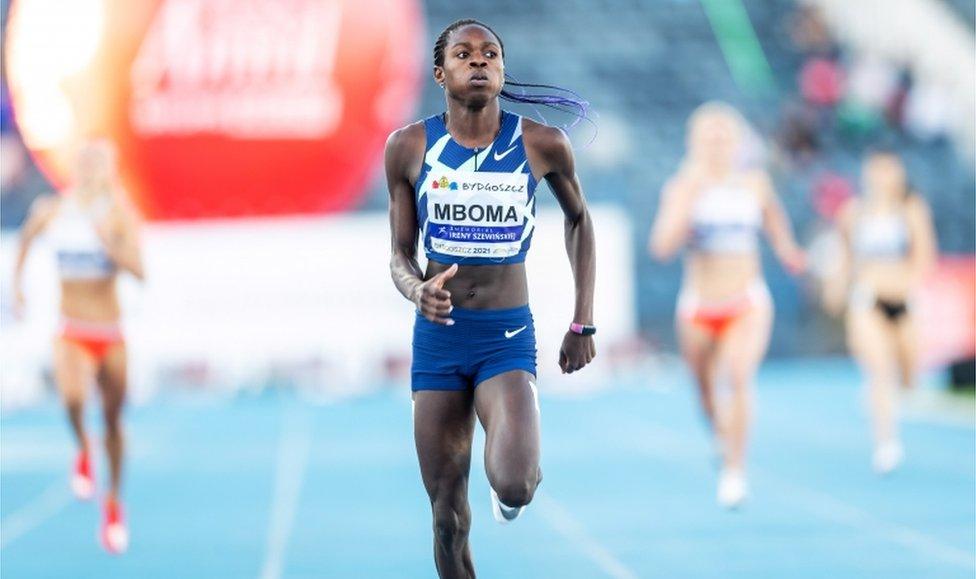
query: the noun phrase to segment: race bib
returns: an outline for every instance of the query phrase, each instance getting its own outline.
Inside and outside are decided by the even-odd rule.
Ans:
[[[441,175],[433,174],[426,185],[428,220],[429,249],[440,254],[462,257],[506,258],[516,255],[520,252],[528,214],[531,210],[529,202],[528,175],[522,173],[468,172],[455,172]]]

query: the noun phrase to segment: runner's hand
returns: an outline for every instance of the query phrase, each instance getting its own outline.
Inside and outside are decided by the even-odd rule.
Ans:
[[[454,324],[454,320],[448,316],[453,309],[450,292],[442,288],[449,279],[455,276],[458,270],[458,264],[452,264],[449,268],[433,276],[421,284],[416,290],[414,302],[418,310],[426,319],[432,322],[450,326]]]
[[[110,223],[106,217],[93,222],[94,229],[102,244],[106,250],[111,250],[115,244],[115,233]]]
[[[26,300],[23,288],[18,286],[14,292],[13,314],[16,320],[20,320],[23,319],[26,309]]]
[[[784,255],[782,262],[784,266],[791,275],[798,276],[806,272],[808,265],[807,257],[804,251],[798,248],[797,248]]]
[[[595,344],[593,336],[585,336],[577,334],[571,331],[567,331],[560,349],[559,358],[559,365],[563,373],[569,374],[581,369],[592,361],[596,354],[595,348]]]

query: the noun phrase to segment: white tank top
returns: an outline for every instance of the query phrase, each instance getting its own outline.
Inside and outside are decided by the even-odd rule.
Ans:
[[[100,202],[83,209],[71,195],[63,198],[59,205],[57,212],[48,226],[46,236],[56,255],[60,277],[64,279],[102,279],[110,277],[116,273],[116,266],[106,251],[102,242],[96,232],[94,223],[98,219],[103,219],[109,208],[109,201]]]
[[[908,225],[903,215],[902,214],[862,215],[856,219],[852,242],[854,253],[860,260],[899,260],[904,258],[908,255],[909,247],[909,232]]]
[[[689,246],[693,251],[709,253],[752,253],[758,251],[758,238],[762,223],[762,209],[756,193],[744,187],[725,184],[712,186],[703,191],[697,200],[692,212],[692,233]]]

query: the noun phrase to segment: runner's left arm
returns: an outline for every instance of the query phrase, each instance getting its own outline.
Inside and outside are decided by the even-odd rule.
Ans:
[[[140,281],[144,281],[145,277],[142,256],[141,221],[135,208],[130,205],[127,200],[121,200],[113,209],[107,220],[97,224],[96,229],[110,258],[121,268],[129,272]]]
[[[920,195],[911,195],[908,201],[908,222],[910,230],[911,241],[910,260],[911,258],[913,281],[920,284],[934,265],[938,255],[937,238],[935,233],[931,211],[928,205]]]
[[[575,292],[575,304],[572,322],[589,325],[593,325],[593,310],[596,264],[594,227],[578,177],[575,172],[575,160],[568,137],[561,130],[532,122],[524,133],[527,152],[541,174],[545,178],[564,213],[565,222],[565,243],[574,278]],[[567,330],[560,350],[559,365],[564,373],[571,373],[582,368],[592,361],[596,354],[593,336],[583,336]]]
[[[804,253],[797,243],[787,214],[779,200],[769,176],[763,172],[758,172],[754,178],[762,198],[763,224],[764,230],[777,257],[790,273],[795,274],[802,273],[806,267],[806,259]]]

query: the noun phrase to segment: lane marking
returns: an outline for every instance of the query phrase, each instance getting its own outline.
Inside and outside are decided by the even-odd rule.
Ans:
[[[69,491],[67,482],[59,479],[29,503],[6,517],[0,523],[0,549],[6,548],[10,543],[32,531],[61,512],[74,498]]]
[[[971,553],[944,543],[922,532],[907,526],[878,519],[863,509],[848,503],[826,492],[816,490],[790,482],[778,476],[771,475],[763,469],[760,476],[765,481],[780,487],[785,494],[799,499],[798,504],[813,515],[873,534],[887,541],[927,555],[942,562],[971,570],[976,569],[976,554]]]
[[[911,527],[885,521],[871,515],[868,511],[839,499],[831,494],[794,483],[777,475],[770,474],[768,470],[750,467],[750,471],[760,480],[780,488],[779,492],[789,498],[788,502],[822,519],[841,524],[873,535],[881,539],[926,555],[942,562],[972,570],[976,568],[976,555],[943,542]],[[639,436],[637,440],[646,441],[635,448],[658,459],[664,456],[706,471],[712,471],[704,461],[699,462],[692,457],[696,450],[687,444],[679,432],[670,427],[648,423],[639,427],[646,436]],[[652,452],[648,440],[655,440],[658,444],[663,442],[669,453]],[[637,432],[638,428],[631,428],[629,432]]]
[[[260,577],[264,579],[280,579],[284,565],[287,547],[299,502],[306,469],[308,464],[312,439],[312,427],[310,415],[307,411],[285,411],[282,418],[283,422],[278,452],[265,558]]]
[[[579,520],[562,504],[541,491],[537,491],[533,503],[536,510],[554,530],[577,547],[585,556],[599,567],[606,575],[615,579],[637,579],[638,575],[617,558],[605,547],[590,535]]]

